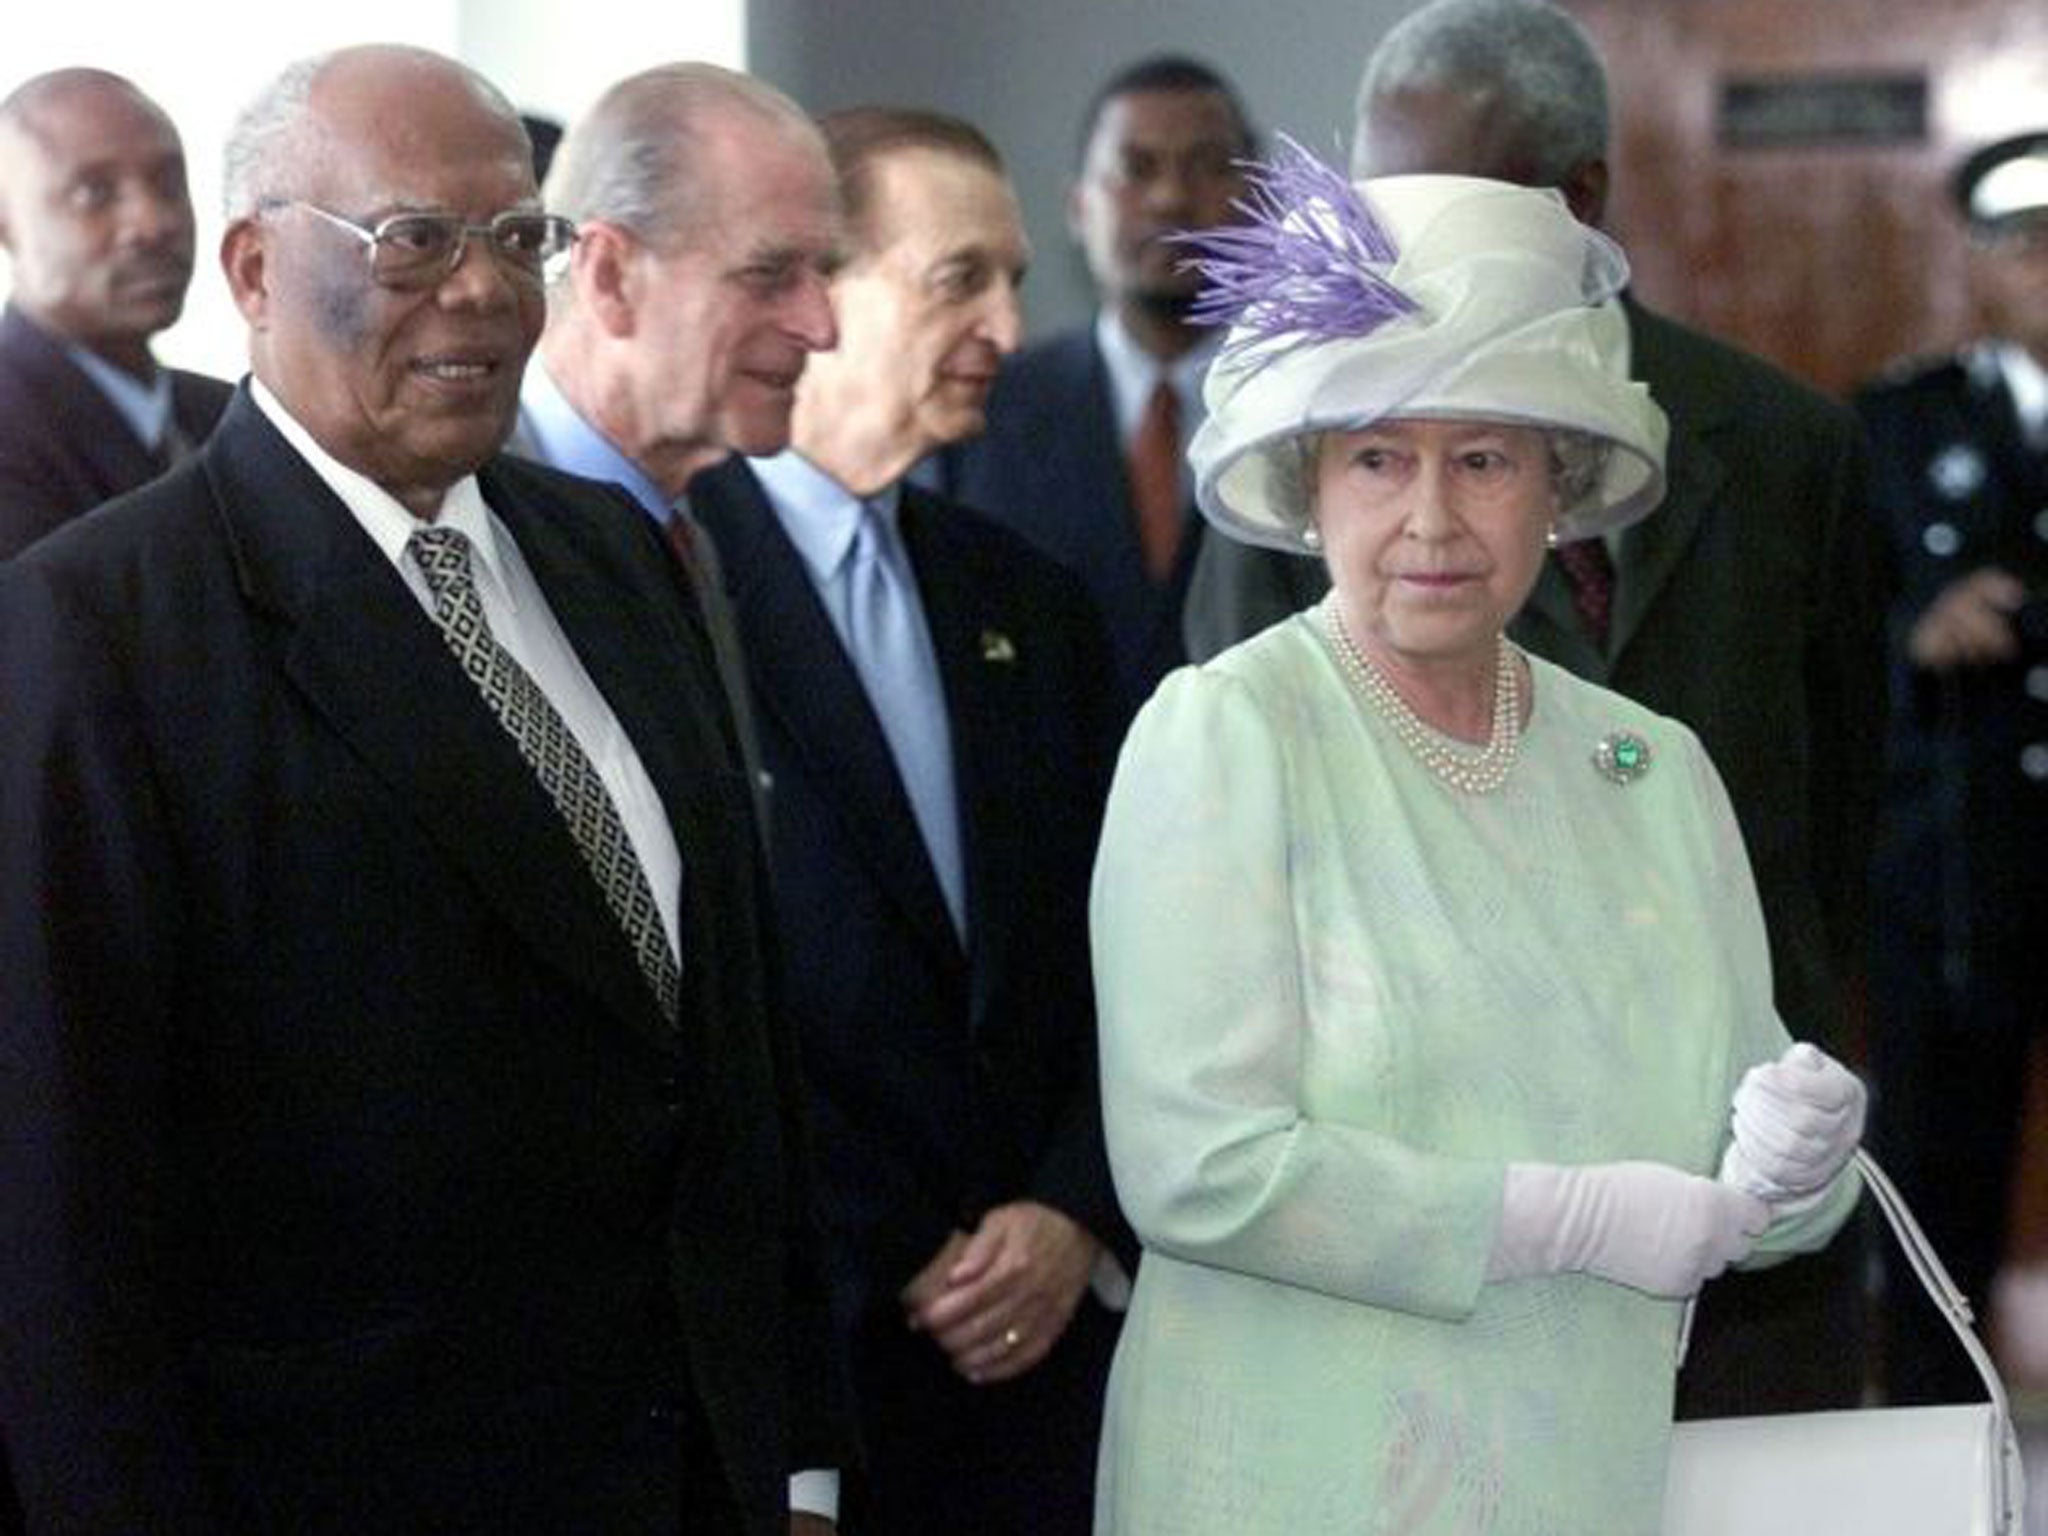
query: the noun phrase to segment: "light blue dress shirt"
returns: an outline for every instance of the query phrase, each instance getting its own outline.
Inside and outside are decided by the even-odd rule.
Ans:
[[[536,358],[525,371],[520,396],[521,427],[537,456],[551,466],[586,478],[618,485],[634,498],[658,525],[665,527],[673,509],[672,502],[632,459],[617,448],[574,409]]]
[[[144,445],[153,452],[162,452],[168,431],[174,426],[172,384],[170,373],[159,367],[147,383],[80,346],[66,345],[65,352],[93,382]]]

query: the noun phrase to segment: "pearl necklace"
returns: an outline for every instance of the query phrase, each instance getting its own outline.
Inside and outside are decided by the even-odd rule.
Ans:
[[[1443,735],[1424,722],[1401,696],[1390,681],[1349,636],[1334,597],[1324,607],[1325,628],[1340,665],[1355,688],[1424,768],[1452,789],[1467,794],[1487,794],[1500,788],[1517,760],[1521,739],[1519,676],[1512,646],[1503,638],[1499,639],[1490,737],[1483,751],[1461,752]]]

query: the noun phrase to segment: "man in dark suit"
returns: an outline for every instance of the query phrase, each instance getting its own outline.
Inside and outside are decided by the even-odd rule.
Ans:
[[[1228,221],[1243,184],[1236,162],[1252,151],[1253,134],[1232,86],[1206,64],[1159,56],[1126,68],[1101,89],[1085,116],[1079,172],[1069,199],[1069,227],[1085,254],[1102,306],[1095,323],[1036,343],[1005,363],[989,402],[987,432],[945,452],[936,469],[944,492],[1003,521],[1080,576],[1108,624],[1127,716],[1147,698],[1160,676],[1186,659],[1180,635],[1181,607],[1202,529],[1184,469],[1184,447],[1203,417],[1201,380],[1222,336],[1188,320],[1196,282],[1171,234]]]
[[[1872,502],[1899,576],[1889,611],[1892,704],[1883,823],[1873,874],[1872,1056],[1878,1090],[1874,1133],[1882,1155],[1962,1288],[1982,1305],[2004,1256],[2031,1052],[2042,1031],[2041,955],[2048,944],[2048,420],[2048,131],[1991,143],[1964,160],[1952,185],[1971,240],[1970,278],[1988,330],[1961,353],[1904,363],[1859,391],[1855,402],[1873,443]],[[1940,1328],[1928,1328],[1911,1279],[1902,1275],[1885,1315],[1885,1378],[1892,1401],[1950,1401],[1979,1395],[1970,1366]]]
[[[0,1234],[0,1401],[31,1532],[699,1531],[753,1535],[830,1526],[787,1514],[790,1468],[830,1461],[838,1435],[790,1059],[770,1021],[755,857],[731,729],[700,622],[644,518],[611,492],[498,454],[541,321],[543,269],[569,231],[540,212],[526,143],[508,103],[476,75],[429,52],[354,48],[287,69],[239,120],[230,143],[225,273],[250,330],[253,376],[197,457],[0,569]]]
[[[80,67],[37,75],[0,102],[0,242],[11,262],[12,293],[0,323],[0,559],[5,559],[68,519],[153,478],[204,439],[227,402],[228,384],[157,365],[149,340],[178,319],[194,265],[194,227],[179,136],[160,109],[124,78]]]
[[[774,453],[787,445],[795,385],[810,353],[836,341],[825,277],[839,245],[838,191],[817,127],[792,101],[759,80],[705,63],[679,63],[647,69],[610,87],[570,131],[546,190],[547,205],[579,226],[574,259],[551,293],[547,328],[527,372],[512,450],[627,490],[662,531],[704,609],[766,826],[768,801],[734,624],[722,589],[716,544],[691,513],[684,491],[695,473],[733,452]]]
[[[849,258],[832,283],[840,346],[813,359],[798,389],[790,453],[717,466],[692,482],[691,503],[719,541],[754,689],[765,757],[775,780],[772,883],[813,1110],[834,1311],[863,1434],[867,1473],[846,1500],[849,1532],[1086,1532],[1102,1391],[1131,1247],[1108,1180],[1097,1095],[1084,904],[1109,763],[1113,681],[1099,624],[1076,580],[1006,530],[902,481],[921,455],[980,429],[989,382],[1020,329],[1015,289],[1027,256],[1015,201],[992,148],[967,124],[928,114],[864,110],[824,121],[847,204]]]
[[[1877,775],[1881,659],[1877,624],[1879,564],[1861,507],[1862,438],[1849,413],[1747,355],[1629,302],[1633,371],[1671,418],[1667,495],[1662,507],[1607,547],[1587,543],[1555,551],[1511,634],[1530,650],[1687,723],[1700,734],[1728,786],[1767,916],[1777,1009],[1792,1032],[1841,1050],[1843,971],[1861,956],[1861,888]],[[1566,14],[1541,0],[1434,0],[1391,29],[1364,66],[1353,174],[1464,173],[1559,189],[1584,223],[1600,224],[1607,190],[1606,75],[1589,39]],[[1822,1255],[1779,1269],[1725,1279],[1705,1290],[1679,1392],[1683,1416],[1854,1406],[1863,1386],[1860,1265],[1854,1242],[1841,1239]],[[1204,548],[1186,615],[1191,653],[1204,658],[1317,599],[1324,585],[1320,563],[1213,539]]]

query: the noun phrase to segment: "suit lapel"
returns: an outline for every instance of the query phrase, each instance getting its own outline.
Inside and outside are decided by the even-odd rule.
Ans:
[[[1012,770],[1032,744],[1011,739],[1023,714],[1013,699],[1022,649],[1033,642],[1004,613],[1000,574],[976,571],[974,553],[959,540],[943,503],[907,485],[903,490],[902,524],[906,546],[915,570],[941,676],[951,737],[973,963],[973,1019],[985,1017],[991,979],[1003,973],[1003,949],[1009,934],[992,900],[991,852],[980,834],[1006,806],[1015,808],[1023,798],[1013,791]]]
[[[479,902],[490,907],[538,954],[634,1023],[665,1038],[670,1033],[566,826],[511,740],[462,671],[416,599],[349,513],[246,398],[238,396],[203,455],[247,594],[291,625],[284,670],[312,707],[393,790],[395,800],[471,884]]]
[[[56,341],[10,307],[0,319],[0,343],[20,364],[44,402],[50,420],[59,425],[79,462],[87,467],[93,487],[103,500],[155,478],[165,466],[137,436],[117,409]]]
[[[1111,488],[1114,492],[1090,525],[1089,540],[1094,549],[1088,562],[1115,571],[1122,594],[1113,606],[1138,618],[1137,650],[1150,652],[1161,624],[1178,625],[1182,592],[1191,573],[1201,519],[1184,511],[1182,534],[1173,569],[1164,583],[1154,582],[1146,566],[1130,495],[1125,451],[1117,432],[1117,419],[1108,371],[1091,327],[1078,334],[1081,343],[1070,362],[1078,374],[1072,393],[1061,391],[1061,398],[1085,400],[1085,407],[1070,427],[1079,459],[1085,453],[1086,478],[1081,483]]]
[[[1651,515],[1624,532],[1621,541],[1608,650],[1609,658],[1618,657],[1627,647],[1700,529],[1701,520],[1724,482],[1727,472],[1712,442],[1728,416],[1722,401],[1679,386],[1673,378],[1676,361],[1664,344],[1664,323],[1631,302],[1625,307],[1631,330],[1633,376],[1647,384],[1672,421],[1667,457],[1667,487],[1664,501]],[[1683,409],[1673,409],[1672,401],[1683,397]]]
[[[961,949],[904,786],[873,708],[803,565],[751,471],[737,458],[699,476],[689,489],[693,509],[710,525],[722,556],[761,715],[777,722],[810,779],[842,819],[847,836],[914,929],[932,946],[957,958]]]

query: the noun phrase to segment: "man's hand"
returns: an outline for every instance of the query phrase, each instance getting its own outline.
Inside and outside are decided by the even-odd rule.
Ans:
[[[2011,618],[2025,603],[2025,588],[2018,579],[2000,568],[1987,566],[1977,569],[1947,585],[1915,622],[1906,640],[1910,660],[1923,669],[1939,672],[1965,666],[1981,666],[2016,658],[2020,648]]]
[[[910,1327],[929,1333],[964,1378],[977,1384],[1005,1381],[1024,1374],[1046,1356],[1065,1329],[1089,1281],[1101,1245],[1083,1228],[1051,1207],[1026,1200],[990,1209],[973,1235],[956,1232],[901,1293]]]

